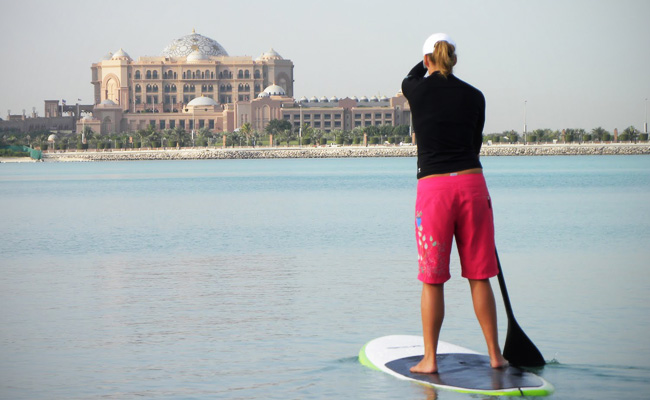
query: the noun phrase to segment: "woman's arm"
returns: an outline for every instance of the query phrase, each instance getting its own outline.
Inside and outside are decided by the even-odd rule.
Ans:
[[[411,87],[419,82],[426,74],[427,70],[422,61],[419,61],[410,71],[403,81],[402,84],[402,93],[408,97],[407,93],[410,91]]]

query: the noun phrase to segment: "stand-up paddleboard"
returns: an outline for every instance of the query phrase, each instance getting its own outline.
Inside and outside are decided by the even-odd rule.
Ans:
[[[496,369],[490,367],[489,357],[468,349],[445,342],[439,341],[437,358],[438,374],[415,374],[410,372],[410,368],[415,365],[422,359],[424,352],[423,338],[419,336],[401,335],[394,335],[377,338],[367,343],[361,350],[359,354],[359,359],[362,364],[374,369],[387,373],[401,379],[414,381],[432,387],[466,393],[507,396],[545,396],[553,393],[553,386],[542,378],[534,374],[515,367]]]

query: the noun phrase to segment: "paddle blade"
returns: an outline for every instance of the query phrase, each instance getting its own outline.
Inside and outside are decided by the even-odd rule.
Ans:
[[[513,317],[508,322],[507,334],[503,351],[503,355],[509,362],[512,366],[535,367],[540,367],[545,365],[546,363],[541,353],[520,327]]]

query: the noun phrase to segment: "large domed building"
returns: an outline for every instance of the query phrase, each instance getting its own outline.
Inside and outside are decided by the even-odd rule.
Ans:
[[[113,53],[109,53],[91,66],[95,108],[93,113],[100,126],[92,128],[105,133],[134,131],[153,124],[158,130],[179,126],[185,129],[194,129],[195,121],[182,115],[190,112],[188,106],[196,98],[209,98],[219,106],[214,109],[220,115],[202,122],[196,121],[197,128],[204,126],[216,131],[231,130],[252,119],[250,103],[269,87],[280,87],[286,97],[293,97],[293,63],[279,55],[275,50],[271,49],[255,59],[249,56],[230,56],[224,47],[215,40],[192,31],[192,33],[171,41],[162,51],[160,56],[142,56],[135,60],[122,48]]]
[[[235,130],[249,122],[253,130],[262,132],[272,119],[286,120],[298,131],[303,124],[326,132],[374,126],[410,124],[410,107],[402,94],[389,98],[382,96],[340,98],[335,96],[303,97],[298,101],[294,99],[293,76],[294,64],[272,48],[254,58],[250,56],[230,56],[224,47],[215,40],[194,32],[171,41],[158,56],[144,56],[134,59],[122,48],[108,53],[91,67],[94,90],[93,105],[76,107],[76,132],[89,128],[101,134],[132,132],[152,126],[156,130],[181,128],[187,132],[207,128],[214,136]],[[60,116],[63,111],[70,111],[70,106],[58,105],[58,101],[46,101],[46,115]],[[80,118],[80,111],[88,111],[84,107],[92,109],[93,119]]]

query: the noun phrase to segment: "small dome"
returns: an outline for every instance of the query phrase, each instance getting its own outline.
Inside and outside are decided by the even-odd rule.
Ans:
[[[218,104],[216,101],[208,97],[203,96],[195,98],[188,103],[188,106],[217,106]]]
[[[359,101],[364,102],[368,102],[368,98],[365,96],[361,96],[363,97],[359,98]]]
[[[377,102],[379,101],[377,97],[376,96],[372,96],[370,99],[371,102]]]
[[[358,101],[359,99],[355,96],[353,96],[352,95],[351,100]]]
[[[335,96],[331,96],[333,97],[330,97],[329,101],[332,102],[337,102],[340,100]]]
[[[283,57],[272,48],[270,50],[260,55],[257,60],[283,60]]]
[[[117,104],[111,100],[110,99],[106,99],[101,102],[100,105],[109,106],[116,106]]]
[[[265,98],[270,97],[270,94],[266,92],[260,92],[257,97],[258,98]]]
[[[313,96],[310,98],[310,102],[313,102],[318,103],[319,101],[317,97]]]
[[[300,99],[300,103],[305,103],[309,101],[305,96],[302,96]]]
[[[380,101],[388,101],[389,99],[385,96],[381,96]]]
[[[49,135],[47,140],[50,142],[53,142],[59,138],[54,134],[50,134],[52,135]]]
[[[271,96],[285,96],[286,94],[285,90],[280,86],[275,84],[273,84],[264,89],[264,92],[268,93]]]
[[[121,47],[111,58],[111,59],[116,60],[131,60],[131,58]]]
[[[204,61],[209,60],[209,56],[204,53],[203,53],[197,49],[197,50],[192,51],[186,58],[187,62],[191,63]]]
[[[326,96],[323,96],[319,98],[320,102],[329,102],[329,101]]]
[[[83,117],[82,120],[87,121],[92,121],[93,119],[94,118],[90,115],[87,115]]]
[[[109,60],[113,57],[113,53],[112,52],[108,52],[107,54],[103,56],[101,60],[103,61],[105,60]]]

